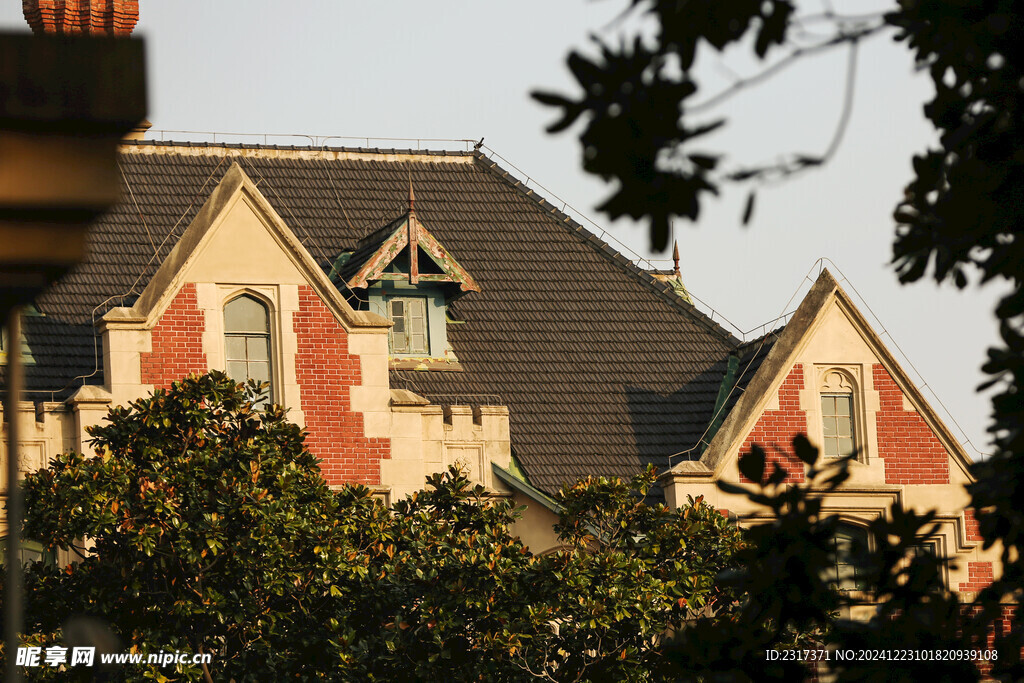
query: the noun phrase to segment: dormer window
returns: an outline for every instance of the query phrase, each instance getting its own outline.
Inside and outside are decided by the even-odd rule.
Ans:
[[[350,296],[355,305],[387,317],[393,325],[388,335],[392,369],[438,370],[461,370],[448,339],[448,304],[469,292],[479,292],[480,288],[469,274],[427,229],[419,219],[414,206],[414,198],[410,189],[409,210],[397,219],[369,234],[359,242],[354,250],[341,254],[332,266],[331,276]]]
[[[392,354],[416,354],[430,357],[430,347],[428,329],[427,303],[425,297],[403,297],[390,299],[388,303],[388,316],[393,323],[390,335],[390,349]]]
[[[270,383],[272,375],[269,312],[267,306],[256,298],[249,295],[241,295],[228,302],[224,307],[224,316],[226,372],[235,382],[244,382],[250,379]]]

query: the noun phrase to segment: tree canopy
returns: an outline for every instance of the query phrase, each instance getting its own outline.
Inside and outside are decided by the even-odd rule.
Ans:
[[[512,501],[475,486],[456,468],[429,478],[423,490],[388,507],[361,485],[331,490],[320,475],[318,461],[303,447],[303,434],[278,405],[261,408],[258,386],[240,387],[222,373],[210,372],[111,411],[105,424],[90,429],[96,454],[65,453],[26,479],[25,536],[78,555],[80,561],[61,568],[35,564],[27,575],[26,633],[30,644],[48,648],[81,633],[103,653],[211,653],[210,665],[126,665],[112,675],[126,679],[263,681],[290,678],[338,680],[647,680],[659,660],[666,634],[695,618],[727,615],[736,608],[736,594],[714,580],[721,571],[738,568],[735,557],[746,546],[738,528],[701,500],[674,510],[642,500],[656,477],[652,469],[629,481],[597,479],[566,487],[557,498],[564,509],[559,528],[563,550],[535,557],[510,530],[518,514]],[[34,677],[64,680],[84,670],[45,667],[25,670]]]

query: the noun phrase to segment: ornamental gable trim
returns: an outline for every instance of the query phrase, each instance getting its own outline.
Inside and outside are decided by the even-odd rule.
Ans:
[[[416,286],[420,281],[458,285],[460,292],[480,292],[480,287],[471,276],[424,226],[412,208],[400,218],[368,236],[356,250],[342,257],[335,267],[350,289],[367,289],[373,281],[402,279]],[[408,253],[408,272],[384,272],[403,253]],[[419,254],[424,254],[442,272],[438,273],[420,273]]]

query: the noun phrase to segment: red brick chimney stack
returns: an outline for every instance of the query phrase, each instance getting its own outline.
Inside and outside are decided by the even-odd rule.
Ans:
[[[138,0],[23,0],[23,13],[29,25],[35,33],[68,34],[85,34],[128,37],[139,20],[139,9]]]

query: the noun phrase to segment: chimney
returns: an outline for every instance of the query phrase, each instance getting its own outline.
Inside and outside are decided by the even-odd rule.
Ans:
[[[126,37],[130,35],[138,21],[139,15],[138,0],[23,0],[23,13],[29,25],[36,34],[85,34]]]
[[[83,34],[103,36],[128,37],[139,20],[139,9],[138,0],[23,0],[23,15],[35,34]],[[142,140],[152,124],[144,119],[125,135],[124,140]]]

